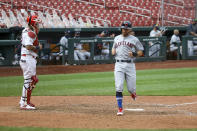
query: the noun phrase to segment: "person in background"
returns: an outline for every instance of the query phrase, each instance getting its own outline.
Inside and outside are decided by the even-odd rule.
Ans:
[[[191,25],[190,23],[187,29],[186,35],[189,36],[197,37],[197,19],[193,19]],[[188,55],[190,56],[194,55],[194,52],[197,51],[197,41],[194,41],[188,40]]]
[[[68,39],[70,36],[70,31],[69,30],[64,32],[64,36],[61,37],[60,42],[59,42],[61,46],[60,47],[60,51],[59,55],[62,56],[63,54],[63,47],[65,47],[65,55],[68,55]]]
[[[106,55],[107,57],[109,53],[109,44],[107,43],[96,43],[95,46],[95,52],[94,50],[95,54],[94,59],[104,59]],[[109,33],[106,29],[105,31],[103,31],[99,34],[94,37],[98,38],[101,38],[108,37]]]
[[[90,57],[90,52],[86,50],[83,48],[83,44],[81,43],[74,43],[74,60],[86,60],[86,58],[89,59]],[[80,38],[80,32],[75,32],[74,38]]]
[[[149,42],[149,47],[150,45],[149,50],[149,56],[151,57],[155,57],[159,56],[160,48],[160,44],[152,43],[154,42]],[[156,23],[153,27],[153,29],[150,33],[150,37],[161,37],[165,32],[165,30],[162,30],[160,31],[159,27]]]
[[[177,43],[180,43],[181,41],[179,35],[179,31],[180,30],[176,29],[175,28],[174,33],[171,38],[170,43],[170,51],[172,52],[177,50],[178,48]]]

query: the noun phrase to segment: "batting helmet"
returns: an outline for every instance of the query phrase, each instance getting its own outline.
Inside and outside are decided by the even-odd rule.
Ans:
[[[38,23],[41,23],[41,20],[38,19],[38,16],[34,15],[32,16],[28,16],[27,19],[28,25],[30,25],[35,26],[37,22]]]
[[[123,23],[122,21],[121,28],[122,29],[132,29],[132,25],[130,21],[124,21]]]

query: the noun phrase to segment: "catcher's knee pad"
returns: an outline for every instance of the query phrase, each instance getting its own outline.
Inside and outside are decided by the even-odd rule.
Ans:
[[[116,97],[123,97],[123,96],[122,92],[116,92]]]
[[[32,85],[36,85],[36,82],[37,84],[39,80],[36,75],[35,75],[31,77],[32,83]]]
[[[24,82],[24,88],[27,90],[29,90],[31,86],[32,81],[30,77],[29,79],[25,79]]]

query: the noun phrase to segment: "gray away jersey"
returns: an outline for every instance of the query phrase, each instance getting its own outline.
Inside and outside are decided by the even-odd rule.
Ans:
[[[140,50],[142,51],[144,50],[143,46],[137,37],[130,35],[126,37],[121,36],[123,35],[119,35],[114,38],[114,43],[112,49],[113,47],[116,51],[115,59],[118,60],[127,60],[134,59],[129,56],[129,52],[136,52]]]

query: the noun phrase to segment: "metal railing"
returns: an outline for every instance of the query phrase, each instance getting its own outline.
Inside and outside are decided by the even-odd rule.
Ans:
[[[105,2],[104,0],[104,5],[98,4],[91,2],[90,1],[90,0],[89,1],[81,0],[76,0],[74,1],[86,3],[90,5],[101,6],[99,7],[105,8]]]
[[[12,7],[12,4],[1,2],[0,3],[0,4],[10,6]]]
[[[93,19],[93,24],[95,25],[95,21],[94,20],[98,20],[109,23],[109,26],[111,26],[111,21],[99,18],[97,18],[90,16],[78,14],[74,14],[77,16],[88,18]]]
[[[146,17],[150,18],[151,16],[151,10],[145,9],[142,8],[129,5],[127,5],[123,4],[119,6],[119,11],[122,12],[133,14],[137,15],[138,16]],[[150,13],[150,16],[147,16],[142,14],[136,13],[136,10],[148,11],[146,12]],[[122,10],[121,7],[124,6],[129,7],[135,9],[135,12],[128,11],[126,10]]]
[[[187,18],[174,15],[168,14],[168,16],[175,17],[179,19],[180,19],[184,20],[182,19],[187,20],[193,21],[192,20],[191,18]]]
[[[43,14],[45,10],[45,9],[49,9],[57,11],[61,13],[62,10],[59,10],[51,7],[40,5],[35,4],[31,2],[28,2],[27,5],[31,5],[38,7],[44,8],[43,9]],[[27,6],[27,10],[29,10],[31,9],[28,9],[28,6]]]
[[[182,6],[174,4],[167,2],[164,1],[164,5],[165,4],[172,6],[183,8],[185,7],[183,6]],[[162,2],[159,0],[160,1],[156,0],[155,1],[155,2],[160,3]],[[184,4],[184,3],[183,2],[183,4]]]

